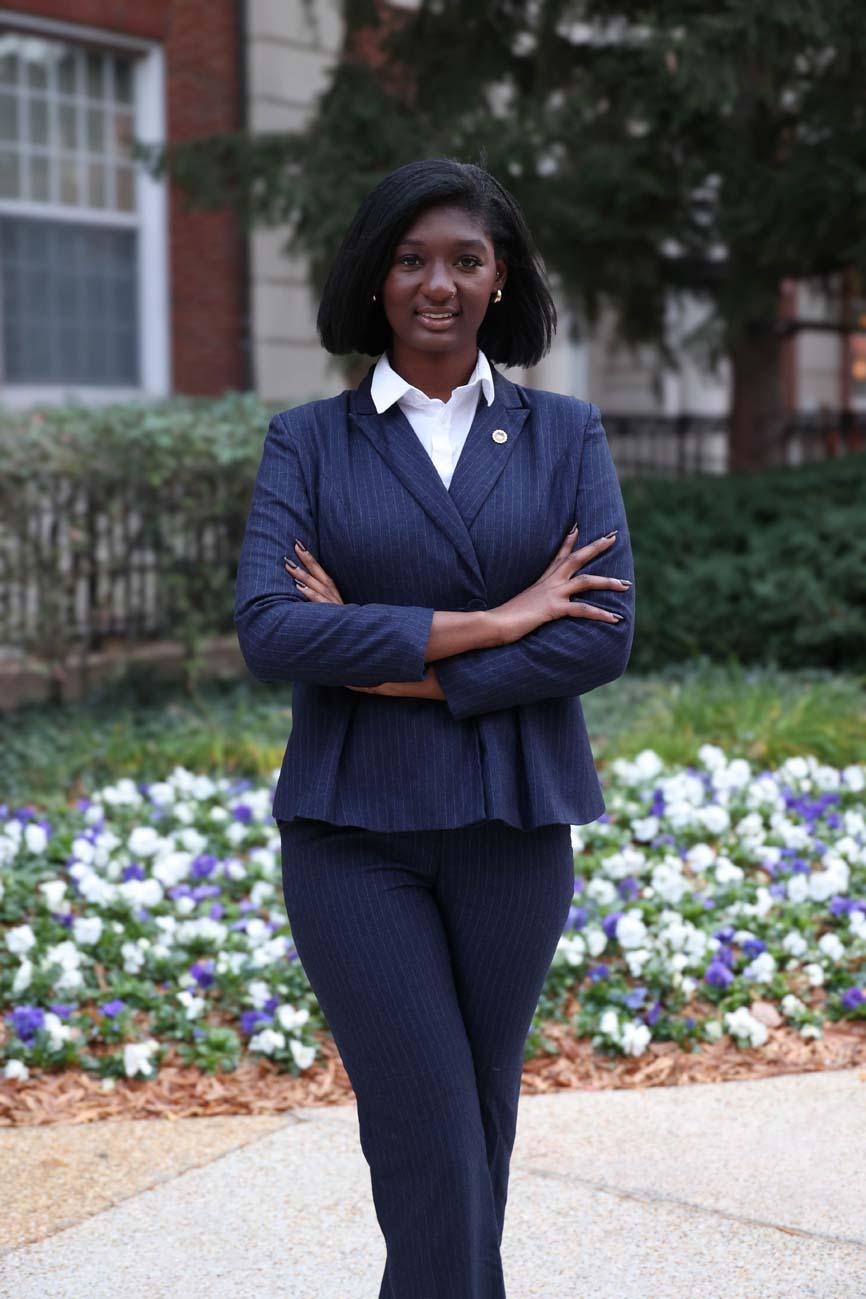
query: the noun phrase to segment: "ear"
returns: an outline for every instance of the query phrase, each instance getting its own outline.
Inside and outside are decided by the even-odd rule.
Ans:
[[[506,263],[503,259],[499,258],[495,260],[496,277],[494,283],[494,289],[503,289],[507,278],[507,267]]]

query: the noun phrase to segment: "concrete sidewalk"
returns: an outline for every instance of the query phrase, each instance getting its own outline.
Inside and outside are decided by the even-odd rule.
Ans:
[[[502,1250],[509,1299],[862,1299],[866,1290],[866,1070],[854,1069],[733,1083],[522,1098]],[[235,1147],[169,1179],[155,1175],[151,1186],[41,1241],[8,1251],[0,1260],[0,1295],[13,1299],[363,1299],[376,1299],[385,1253],[370,1195],[368,1170],[358,1143],[356,1110],[353,1106],[295,1111],[244,1145],[244,1118],[231,1120]],[[168,1142],[199,1130],[211,1120],[192,1119],[166,1125]],[[20,1134],[4,1133],[4,1154]]]

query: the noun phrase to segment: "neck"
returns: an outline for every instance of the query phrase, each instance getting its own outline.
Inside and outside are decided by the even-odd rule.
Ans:
[[[468,382],[477,362],[478,354],[477,345],[473,344],[471,350],[452,353],[437,353],[421,352],[403,347],[396,338],[388,351],[389,362],[394,370],[404,379],[429,397],[448,401],[454,389]]]

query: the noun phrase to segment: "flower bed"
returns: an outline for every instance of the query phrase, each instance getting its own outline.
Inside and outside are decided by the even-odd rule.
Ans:
[[[105,1080],[154,1078],[166,1056],[206,1073],[232,1072],[242,1060],[269,1059],[278,1072],[299,1075],[316,1062],[326,1024],[294,950],[281,894],[278,834],[270,813],[272,789],[176,769],[163,781],[143,785],[121,779],[49,820],[35,809],[0,807],[0,1069],[21,1086],[45,1073],[79,1068]],[[866,763],[837,769],[807,757],[791,758],[775,771],[760,771],[705,744],[695,767],[668,770],[650,749],[631,761],[617,759],[604,773],[607,814],[592,825],[572,828],[576,875],[574,904],[556,953],[526,1049],[529,1056],[552,1049],[541,1025],[558,1020],[589,1041],[600,1056],[639,1057],[663,1041],[693,1050],[726,1036],[740,1047],[761,1047],[774,1027],[787,1024],[803,1038],[820,1037],[826,1020],[866,1020]]]

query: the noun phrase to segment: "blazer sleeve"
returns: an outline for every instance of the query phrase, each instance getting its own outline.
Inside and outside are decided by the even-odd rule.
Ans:
[[[285,567],[283,556],[295,557],[294,540],[299,539],[317,555],[318,529],[296,443],[279,412],[271,417],[255,482],[239,560],[235,592],[234,621],[243,658],[253,676],[264,682],[293,681],[326,685],[376,685],[386,681],[420,681],[425,673],[425,654],[434,612],[432,608],[373,603],[341,605],[308,601],[296,588]]]
[[[517,641],[501,647],[468,651],[437,661],[434,666],[452,716],[458,720],[493,710],[534,703],[549,698],[581,695],[624,674],[628,662],[634,634],[634,585],[627,591],[600,589],[573,596],[623,615],[617,624],[566,615],[540,626]],[[633,560],[622,495],[598,407],[590,403],[582,435],[581,461],[574,518],[579,523],[578,547],[618,528],[618,540],[580,571],[634,581]]]

